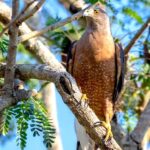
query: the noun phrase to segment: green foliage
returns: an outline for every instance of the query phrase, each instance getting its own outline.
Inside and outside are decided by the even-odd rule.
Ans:
[[[5,109],[5,111],[3,113],[3,122],[1,126],[1,130],[3,135],[6,135],[10,129],[10,122],[12,118],[11,119],[12,113],[9,109]]]
[[[80,27],[79,29],[77,24],[75,29],[75,27],[71,23],[66,25],[64,25],[66,26],[61,28],[54,30],[56,31],[49,31],[46,35],[48,38],[49,39],[51,40],[49,44],[52,46],[55,51],[54,54],[55,52],[55,54],[59,52],[60,53],[62,52],[67,53],[68,49],[73,41],[78,40],[81,35],[82,30],[83,31]],[[48,18],[48,22],[47,20],[46,25],[48,25],[52,24],[58,21],[59,19],[58,17],[54,18],[51,16],[49,16]],[[50,21],[49,19],[50,17]],[[54,22],[53,21],[54,19]]]
[[[129,60],[129,66],[128,75],[130,71],[131,72],[128,80],[125,86],[125,88],[123,96],[123,108],[124,116],[123,114],[124,121],[122,126],[127,132],[131,132],[134,128],[137,122],[141,112],[142,104],[144,104],[146,100],[146,96],[150,89],[150,78],[149,73],[150,75],[150,65],[144,63],[143,65],[140,61],[140,64],[138,64],[138,70],[135,68],[133,66],[134,63],[139,61],[139,59],[134,59],[136,58],[132,56]],[[136,66],[137,68],[137,65]]]
[[[8,36],[4,34],[1,38],[0,36],[0,50],[3,56],[6,52],[7,53],[8,48],[9,40]]]
[[[51,16],[49,16],[47,20],[46,25],[48,26],[60,21],[62,19],[57,16],[56,18],[55,18]]]
[[[128,15],[136,20],[140,23],[143,23],[142,17],[134,10],[130,8],[125,7],[124,9],[123,7],[123,13],[127,15]]]
[[[85,0],[85,2],[93,4],[97,2],[105,3],[104,2],[106,1],[102,0]]]
[[[27,101],[23,101],[19,103],[15,106],[5,110],[4,113],[3,118],[2,131],[3,135],[5,135],[9,132],[10,126],[10,120],[11,122],[12,118],[15,118],[17,123],[17,137],[16,142],[17,140],[17,145],[19,145],[21,150],[22,150],[26,147],[27,137],[27,130],[30,126],[31,132],[33,132],[33,136],[38,136],[41,134],[43,134],[43,141],[46,146],[47,147],[51,147],[55,137],[55,130],[52,124],[52,122],[49,118],[47,114],[47,112],[42,101],[31,98],[31,99]]]

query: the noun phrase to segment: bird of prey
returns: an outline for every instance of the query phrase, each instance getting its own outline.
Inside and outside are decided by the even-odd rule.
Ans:
[[[113,116],[114,112],[114,107],[123,84],[124,76],[124,54],[122,49],[119,44],[115,44],[113,38],[111,34],[110,27],[109,18],[105,11],[105,7],[102,3],[97,3],[92,7],[86,10],[82,15],[86,17],[87,24],[85,32],[79,40],[73,44],[68,54],[67,65],[67,69],[73,76],[75,78],[78,85],[81,89],[82,93],[86,94],[88,99],[89,105],[93,110],[97,116],[102,122],[102,126],[106,127],[106,135],[105,140],[107,141],[112,135],[110,122]]]

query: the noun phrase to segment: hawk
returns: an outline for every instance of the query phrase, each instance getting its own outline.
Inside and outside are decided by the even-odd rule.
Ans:
[[[93,7],[86,10],[83,14],[86,18],[87,24],[85,32],[82,36],[78,41],[74,42],[68,53],[67,65],[67,69],[73,76],[75,78],[78,85],[81,89],[82,93],[86,94],[89,102],[89,106],[90,106],[97,116],[102,122],[102,126],[106,127],[106,135],[105,140],[107,141],[112,135],[110,122],[114,114],[114,107],[118,97],[123,85],[124,75],[124,55],[123,50],[120,45],[115,43],[111,34],[110,27],[109,18],[105,11],[105,6],[100,3],[96,3]],[[85,97],[85,95],[82,96]]]

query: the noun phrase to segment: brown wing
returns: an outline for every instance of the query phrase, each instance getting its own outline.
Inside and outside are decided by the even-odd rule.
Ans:
[[[115,72],[115,84],[113,97],[113,101],[114,103],[116,102],[121,91],[123,86],[124,80],[125,69],[125,65],[124,52],[122,47],[121,44],[117,44],[116,42],[115,47],[115,69],[116,67]]]
[[[74,41],[71,45],[68,52],[67,59],[67,67],[66,68],[69,73],[73,75],[73,69],[74,63],[74,59],[76,48],[76,42],[78,41]]]

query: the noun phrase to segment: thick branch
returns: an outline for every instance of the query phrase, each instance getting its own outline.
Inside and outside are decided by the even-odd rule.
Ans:
[[[135,43],[139,38],[148,26],[150,23],[150,16],[147,20],[139,30],[135,35],[133,38],[125,48],[124,50],[126,55],[127,55],[130,50]]]
[[[9,33],[10,37],[9,35],[10,40],[9,45],[7,57],[7,63],[5,72],[4,89],[4,90],[8,90],[7,92],[11,94],[13,89],[14,74],[15,70],[14,65],[15,67],[16,59],[16,50],[17,46],[18,32],[18,28],[16,24],[12,24],[9,29]],[[13,8],[12,13],[12,20],[17,16],[19,8],[18,5],[19,7],[19,1],[17,0],[13,0],[12,3]]]
[[[125,142],[123,144],[124,150],[136,150],[144,148],[141,146],[143,146],[142,143],[146,134],[147,134],[148,130],[150,127],[150,100],[147,106],[141,115],[137,125],[134,130],[130,135],[127,135],[126,140],[124,140]]]
[[[77,117],[79,122],[84,126],[91,137],[95,142],[99,144],[101,148],[117,150],[121,150],[121,149],[117,144],[114,139],[113,139],[108,142],[104,142],[104,139],[106,131],[104,127],[100,126],[96,126],[95,128],[94,123],[99,122],[98,118],[96,116],[90,108],[84,104],[81,103],[81,98],[82,94],[79,90],[74,79],[66,72],[64,68],[60,67],[60,64],[55,60],[54,59],[52,63],[53,63],[55,67],[48,65],[17,65],[16,68],[16,73],[23,77],[24,78],[33,78],[41,80],[46,80],[54,82],[65,103],[66,103],[76,116]],[[0,69],[1,76],[4,71],[5,66],[1,64]]]
[[[146,133],[150,127],[150,100],[147,106],[140,117],[139,121],[136,127],[132,133],[131,135],[134,140],[138,143],[141,144],[141,141],[142,143],[144,137]]]

